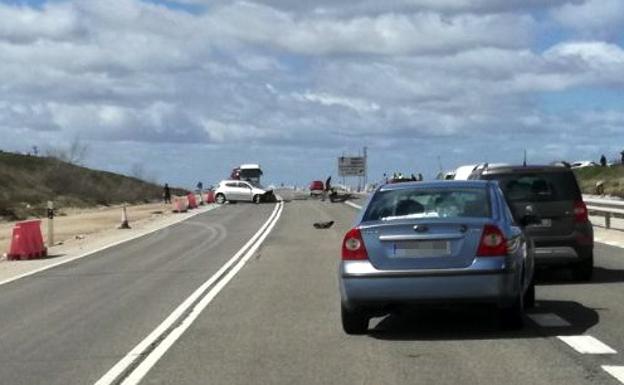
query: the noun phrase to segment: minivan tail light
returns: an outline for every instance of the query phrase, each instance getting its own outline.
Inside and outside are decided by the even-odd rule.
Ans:
[[[481,257],[496,256],[505,256],[508,252],[507,240],[502,232],[497,226],[490,224],[486,224],[484,227],[479,246],[477,253],[477,256]]]
[[[588,211],[586,205],[583,201],[576,201],[574,207],[574,214],[575,222],[578,223],[585,223],[589,220],[588,215]]]
[[[360,230],[357,228],[353,228],[347,232],[344,238],[342,246],[342,260],[368,260],[368,255],[361,234]]]

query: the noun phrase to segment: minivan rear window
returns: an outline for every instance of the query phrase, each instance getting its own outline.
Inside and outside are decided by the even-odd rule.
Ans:
[[[491,217],[491,210],[487,190],[483,188],[444,189],[419,189],[401,189],[382,191],[376,193],[368,207],[363,220],[366,221],[387,220],[406,218],[448,218],[471,217]]]
[[[528,173],[497,174],[483,175],[482,179],[494,180],[498,181],[500,186],[509,202],[528,202],[569,201],[580,200],[581,194],[575,177],[572,172],[526,172]]]

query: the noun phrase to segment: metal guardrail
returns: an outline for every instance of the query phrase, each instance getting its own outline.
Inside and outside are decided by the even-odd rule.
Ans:
[[[604,199],[588,198],[584,197],[584,202],[586,203],[588,211],[605,217],[605,228],[611,228],[611,218],[615,215],[620,215],[624,217],[624,201],[618,200]]]

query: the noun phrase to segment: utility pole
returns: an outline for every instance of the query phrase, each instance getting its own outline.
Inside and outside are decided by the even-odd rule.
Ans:
[[[368,178],[368,165],[367,150],[367,146],[364,146],[363,148],[364,166],[364,177],[363,190],[367,190],[366,189]]]
[[[525,166],[526,168],[527,164],[527,151],[528,150],[524,149],[524,155],[523,166]]]

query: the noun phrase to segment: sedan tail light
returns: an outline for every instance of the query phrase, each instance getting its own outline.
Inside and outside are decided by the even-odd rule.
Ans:
[[[583,201],[577,201],[574,205],[574,212],[575,222],[578,223],[585,223],[589,220],[587,207]]]
[[[348,231],[345,236],[343,241],[342,248],[342,260],[368,260],[368,255],[361,234],[360,229],[355,228]]]
[[[505,256],[508,252],[507,241],[503,233],[497,226],[490,224],[486,224],[484,227],[479,246],[477,253],[477,256],[481,257],[496,256]]]

